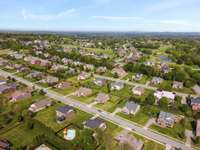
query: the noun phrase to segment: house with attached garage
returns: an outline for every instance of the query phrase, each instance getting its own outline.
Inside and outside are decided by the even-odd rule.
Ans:
[[[88,88],[82,87],[73,94],[78,97],[83,97],[90,96],[92,94],[92,90]]]
[[[63,81],[59,83],[54,87],[61,89],[67,89],[71,87],[72,85],[72,83],[67,81]]]
[[[123,113],[130,115],[131,114],[135,115],[140,109],[140,105],[132,101],[128,101],[125,105],[123,109],[122,110]]]
[[[141,96],[144,92],[144,88],[142,87],[138,87],[140,86],[133,88],[132,89],[133,94],[137,96]]]
[[[99,93],[95,99],[96,102],[99,103],[103,103],[107,102],[110,98],[111,97],[107,94],[103,93]]]
[[[98,118],[90,118],[90,119],[86,121],[83,123],[85,128],[94,129],[95,129],[99,128],[104,130],[105,128],[106,130],[106,125],[104,121],[102,119]]]
[[[172,92],[161,90],[156,90],[158,91],[154,92],[154,96],[156,97],[157,101],[158,101],[164,97],[168,99],[170,103],[173,103],[176,96],[176,94]]]
[[[78,76],[78,80],[85,80],[91,77],[91,73],[83,72],[81,72]]]
[[[1,84],[0,87],[0,94],[1,94],[14,91],[15,90],[16,90],[17,85],[15,84],[7,83],[9,84],[5,83],[7,84]]]
[[[158,77],[153,77],[151,81],[151,84],[157,85],[155,84],[161,84],[164,80],[162,78]]]
[[[32,112],[34,112],[34,113],[46,108],[47,107],[51,106],[52,105],[52,101],[46,100],[43,100],[36,102],[32,104],[31,105],[28,110]]]
[[[161,111],[159,114],[157,121],[158,124],[162,127],[167,127],[172,128],[173,127],[175,122],[176,122],[176,116],[170,113]]]
[[[191,103],[190,104],[191,106],[193,111],[200,111],[200,97],[195,97],[197,98],[191,98]]]
[[[172,87],[176,89],[180,89],[183,88],[183,82],[175,81],[173,81],[173,83]]]
[[[15,91],[15,92],[11,94],[10,102],[14,102],[26,99],[31,98],[31,93],[28,91],[22,91],[19,90]]]
[[[127,75],[127,72],[121,67],[117,67],[112,70],[112,74],[117,74],[117,76],[121,78]]]
[[[59,123],[63,122],[65,119],[69,119],[73,118],[76,114],[76,112],[74,108],[74,107],[66,105],[67,106],[62,106],[57,109],[56,110],[56,115],[58,124]]]
[[[101,77],[97,77],[94,79],[94,83],[99,86],[104,86],[106,83],[106,79],[100,78]]]
[[[124,83],[120,82],[113,82],[112,84],[111,82],[110,89],[113,90],[120,90],[124,88]]]

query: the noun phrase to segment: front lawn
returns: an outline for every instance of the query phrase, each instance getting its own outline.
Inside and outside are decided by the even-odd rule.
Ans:
[[[111,99],[106,102],[107,103],[101,104],[97,104],[94,106],[109,112],[113,112],[118,106],[118,102],[119,104],[120,102],[121,101],[119,97],[110,95]]]
[[[121,116],[121,117],[126,119],[137,123],[143,125],[145,125],[149,119],[149,116],[145,114],[142,110],[140,110],[134,115],[128,115],[122,112],[117,113],[117,115]]]
[[[56,121],[56,113],[55,111],[58,107],[63,106],[64,106],[64,104],[58,103],[56,105],[52,106],[41,111],[36,114],[35,119],[36,119],[41,122],[47,126],[51,128],[56,132],[63,128],[71,123],[78,124],[76,125],[81,125],[83,121],[84,122],[87,118],[88,120],[92,115],[89,114],[84,112],[77,109],[76,108],[76,112],[77,110],[75,118],[70,119],[72,120],[67,120],[64,122],[60,124],[59,125]]]
[[[185,135],[184,137],[185,128],[181,125],[183,124],[178,123],[176,124],[175,124],[173,128],[163,128],[157,125],[154,125],[156,124],[150,126],[150,128],[157,131],[161,133],[169,136],[180,140],[185,142]]]

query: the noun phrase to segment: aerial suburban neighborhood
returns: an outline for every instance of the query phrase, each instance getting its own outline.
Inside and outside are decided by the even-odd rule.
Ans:
[[[164,37],[159,39],[147,37],[141,38],[112,38],[106,37],[102,38],[98,37],[93,38],[81,36],[66,36],[62,35],[58,36],[44,34],[40,35],[18,34],[9,36],[9,34],[0,34],[0,95],[1,99],[0,112],[0,149],[7,149],[88,149],[122,149],[151,150],[178,149],[200,149],[200,92],[199,51],[200,44],[199,40],[184,39],[180,38],[168,39]],[[183,49],[193,49],[194,52],[180,52]],[[196,58],[194,62],[192,58]]]
[[[200,0],[0,0],[0,150],[200,150],[200,12]]]

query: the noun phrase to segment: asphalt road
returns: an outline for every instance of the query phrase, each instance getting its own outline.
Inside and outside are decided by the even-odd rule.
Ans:
[[[174,147],[180,148],[184,150],[194,150],[194,148],[192,148],[177,140],[174,140],[165,136],[158,134],[149,130],[145,130],[145,129],[134,124],[120,117],[111,115],[110,113],[100,110],[94,107],[89,107],[88,105],[75,100],[68,97],[64,97],[64,96],[58,93],[48,89],[46,89],[42,87],[24,79],[17,76],[11,73],[6,72],[2,70],[0,70],[0,75],[3,76],[7,77],[9,76],[16,79],[18,81],[29,86],[33,86],[37,89],[45,89],[47,96],[56,100],[80,109],[84,111],[92,114],[97,115],[104,119],[116,124],[125,129],[129,129],[130,131],[137,132],[137,133],[146,137],[153,140],[170,145]]]

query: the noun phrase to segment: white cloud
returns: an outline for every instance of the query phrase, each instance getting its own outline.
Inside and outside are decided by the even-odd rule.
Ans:
[[[161,20],[160,22],[161,24],[174,25],[179,25],[188,26],[192,25],[189,21],[183,20]]]
[[[47,21],[61,18],[70,17],[74,16],[76,12],[76,9],[72,8],[73,9],[69,9],[65,11],[54,14],[35,14],[27,12],[26,9],[23,8],[21,11],[21,14],[24,20],[36,20]]]
[[[136,17],[122,16],[92,16],[92,18],[99,19],[109,20],[114,21],[120,21],[129,20],[127,21],[132,20],[141,20],[145,19],[141,17]]]
[[[154,11],[167,10],[173,8],[179,7],[180,6],[187,5],[189,2],[189,4],[193,1],[197,1],[195,0],[162,0],[155,3],[151,3],[153,4],[149,6],[148,5],[147,10]]]

